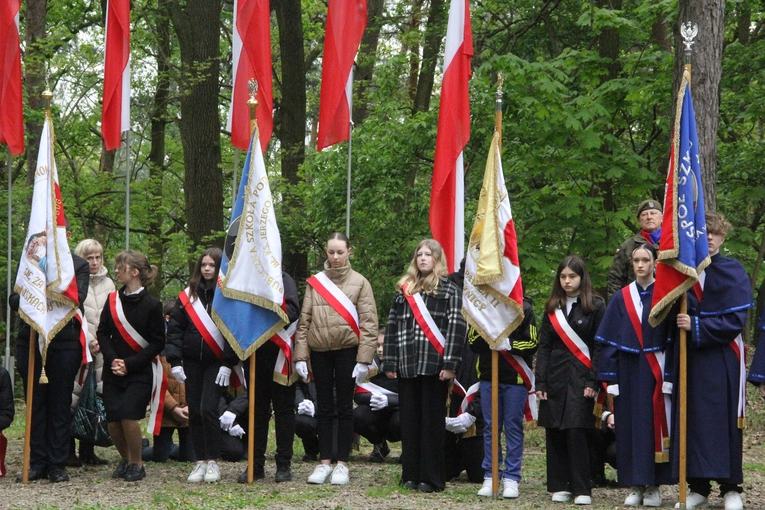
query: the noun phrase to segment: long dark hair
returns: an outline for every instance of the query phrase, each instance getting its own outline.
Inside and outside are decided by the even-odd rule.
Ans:
[[[211,257],[215,263],[215,280],[217,278],[221,263],[222,253],[221,249],[212,246],[204,251],[199,258],[195,266],[191,277],[189,283],[190,301],[193,301],[198,298],[197,289],[202,278],[201,270],[202,260],[207,256]]]
[[[593,291],[591,280],[584,261],[580,257],[571,255],[564,258],[560,263],[557,269],[553,283],[551,295],[545,304],[545,312],[549,314],[554,313],[557,308],[565,308],[567,295],[560,283],[560,276],[563,269],[568,268],[577,274],[581,278],[579,290],[579,300],[581,309],[586,313],[592,313],[595,309],[594,300],[597,295]]]

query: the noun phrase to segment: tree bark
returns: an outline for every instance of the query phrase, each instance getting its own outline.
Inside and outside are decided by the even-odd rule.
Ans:
[[[211,244],[222,246],[223,237],[219,235],[213,243],[205,243],[203,237],[223,231],[223,191],[221,165],[220,124],[218,104],[220,61],[220,28],[221,0],[168,0],[168,7],[174,29],[178,37],[181,57],[180,104],[181,116],[179,126],[184,154],[185,173],[184,188],[188,233],[194,245]]]
[[[24,83],[25,93],[27,97],[29,114],[25,116],[27,170],[26,175],[26,184],[30,186],[34,185],[34,174],[36,170],[38,153],[41,133],[44,117],[44,102],[41,95],[46,85],[46,54],[44,50],[45,42],[47,38],[46,25],[47,0],[28,0],[26,7],[26,24],[24,66],[25,72]]]
[[[442,40],[446,29],[446,13],[443,0],[431,0],[428,20],[425,32],[422,60],[413,109],[413,114],[429,111],[434,82],[434,76]]]
[[[361,41],[354,78],[357,92],[354,98],[354,106],[352,115],[355,126],[361,125],[369,114],[369,103],[366,94],[372,79],[374,67],[377,59],[377,50],[381,29],[384,21],[383,16],[384,0],[367,0],[368,16],[367,27]]]
[[[675,105],[683,70],[683,59],[684,47],[680,30],[680,23],[690,21],[698,25],[698,34],[693,45],[691,90],[693,97],[699,144],[699,155],[704,191],[705,209],[709,211],[716,211],[717,137],[719,121],[720,84],[722,69],[722,55],[724,36],[724,28],[725,0],[680,0],[678,22],[674,28],[675,46],[675,59],[673,99]],[[673,108],[673,125],[675,120]]]
[[[305,144],[307,117],[306,86],[306,71],[304,65],[304,58],[302,8],[300,0],[279,0],[274,2],[279,30],[279,38],[282,74],[280,83],[282,100],[277,111],[278,122],[276,124],[281,145],[281,174],[288,186],[297,185],[299,181],[298,174],[299,167],[305,161]],[[283,245],[283,268],[298,281],[307,277],[308,265],[307,254],[298,243],[289,242]],[[298,214],[300,206],[288,189],[284,194],[283,215]]]

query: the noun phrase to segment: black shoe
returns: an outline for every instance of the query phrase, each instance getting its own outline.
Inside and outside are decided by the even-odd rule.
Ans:
[[[49,480],[53,483],[64,482],[69,481],[69,476],[63,468],[55,466],[56,467],[51,467],[48,471],[48,476]]]
[[[130,464],[127,468],[124,478],[125,481],[130,482],[138,481],[146,477],[146,473],[145,469],[143,465],[140,466],[136,464]]]
[[[407,481],[403,483],[403,487],[406,489],[411,490],[417,490],[418,486],[418,483],[414,481]]]
[[[292,480],[292,476],[291,471],[289,467],[283,468],[278,468],[275,476],[275,482],[279,483],[282,482],[287,482]]]
[[[304,462],[314,463],[319,460],[318,459],[318,454],[316,453],[305,453],[305,454],[302,458],[303,463]]]
[[[375,444],[373,451],[368,458],[369,461],[375,463],[383,463],[390,450],[386,442],[385,441],[379,444]]]
[[[149,439],[147,438],[142,438],[142,448],[145,448],[150,446],[149,443]]]
[[[417,490],[421,492],[428,493],[437,492],[441,492],[442,489],[439,489],[425,482],[422,482],[417,485]]]
[[[265,478],[265,474],[264,467],[260,466],[253,466],[253,480],[259,480]],[[248,470],[246,469],[237,477],[237,482],[244,484],[248,483]],[[278,471],[277,474],[278,477]]]
[[[117,479],[121,479],[125,477],[127,471],[128,465],[127,461],[122,459],[113,473],[112,477]]]
[[[80,459],[83,464],[90,465],[107,465],[108,461],[99,457],[94,453],[86,455],[80,455]]]
[[[37,468],[30,467],[28,471],[28,481],[32,481],[44,479],[47,477],[47,471],[45,467]],[[24,480],[21,473],[17,475],[16,480],[19,484]]]
[[[82,463],[80,459],[74,454],[70,454],[65,463],[67,467],[82,467]]]

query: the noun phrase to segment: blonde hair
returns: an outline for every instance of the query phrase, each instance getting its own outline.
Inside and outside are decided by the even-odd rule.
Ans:
[[[733,227],[730,222],[727,221],[723,214],[712,212],[708,212],[705,217],[707,232],[720,235],[724,238],[729,234]]]
[[[116,272],[124,266],[130,267],[139,271],[139,278],[144,287],[150,286],[155,280],[158,270],[157,266],[149,264],[148,258],[141,252],[134,250],[126,250],[116,254],[114,267]]]
[[[97,240],[91,239],[84,239],[78,243],[75,249],[75,254],[81,257],[85,258],[89,255],[95,253],[100,253],[103,257],[104,250],[101,244]]]
[[[406,293],[409,295],[422,291],[427,294],[433,293],[439,285],[440,277],[448,274],[445,255],[441,246],[435,239],[425,239],[419,243],[415,249],[406,274],[396,283],[396,290],[401,290],[404,285],[407,285]],[[423,276],[420,272],[417,266],[417,254],[422,247],[426,247],[430,249],[434,262],[434,267],[432,272],[428,276]]]

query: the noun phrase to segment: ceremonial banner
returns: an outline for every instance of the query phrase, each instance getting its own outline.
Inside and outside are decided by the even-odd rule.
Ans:
[[[705,211],[695,116],[690,88],[690,74],[687,70],[683,75],[677,102],[676,119],[673,133],[669,168],[666,183],[662,228],[656,273],[656,279],[649,322],[654,328],[665,318],[674,302],[698,281],[699,275],[710,262],[706,232]]]
[[[263,343],[268,340],[288,323],[285,307],[280,236],[273,208],[273,202],[257,130],[251,140],[226,240],[212,307],[212,317],[218,328],[241,359],[245,359]]]
[[[24,152],[24,136],[20,50],[19,23],[20,0],[5,0],[0,3],[0,67],[0,142],[7,145],[12,155],[18,155]]]
[[[72,257],[66,238],[66,222],[53,151],[53,129],[50,117],[46,115],[40,142],[30,218],[14,288],[20,298],[19,313],[23,320],[39,333],[38,341],[44,367],[49,342],[77,313],[79,302]]]
[[[433,238],[442,245],[450,273],[457,269],[464,255],[464,181],[463,150],[470,137],[470,112],[468,81],[471,75],[470,60],[473,54],[469,0],[451,0],[445,47],[443,74],[437,132],[429,218]]]
[[[462,312],[468,322],[486,341],[490,346],[495,347],[502,343],[523,321],[523,293],[517,246],[517,240],[508,193],[505,184],[500,155],[499,133],[494,132],[487,162],[477,211],[466,257]]]
[[[367,7],[366,0],[330,0],[328,8],[322,70],[318,132],[318,151],[348,139],[350,134],[353,77],[352,72],[353,65],[367,22]]]
[[[119,148],[121,144],[122,132],[130,131],[130,0],[107,0],[106,19],[106,40],[102,113],[102,123],[101,127],[105,148],[110,151]]]
[[[249,79],[254,78],[258,85],[256,96],[259,105],[256,114],[260,137],[259,147],[265,152],[272,133],[273,125],[272,72],[270,33],[270,4],[268,0],[234,0],[232,83],[232,94],[226,129],[231,132],[232,145],[242,150],[247,150],[250,143],[250,121],[247,103],[250,95],[248,85]]]

